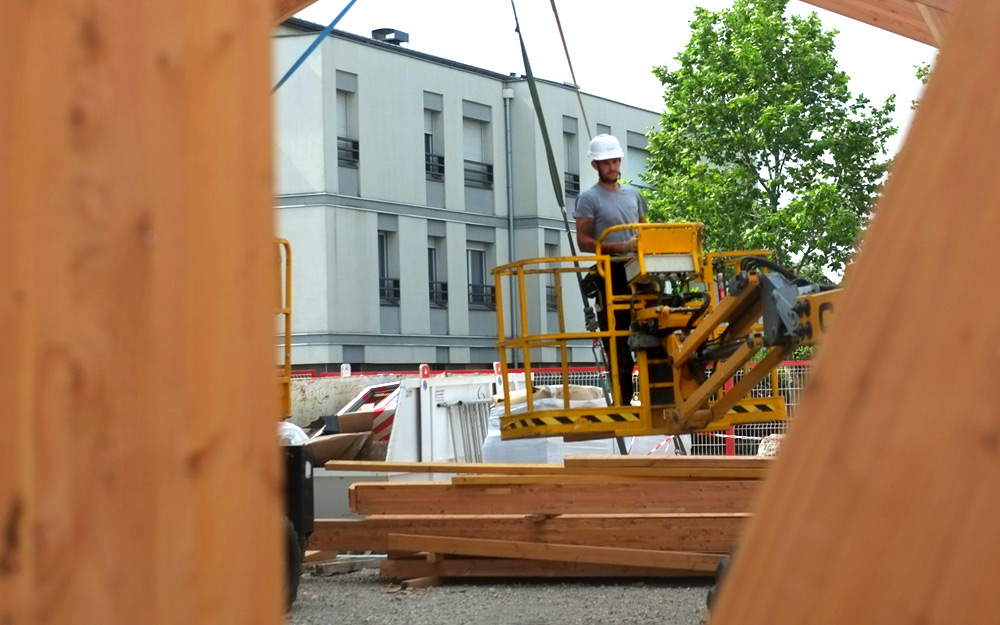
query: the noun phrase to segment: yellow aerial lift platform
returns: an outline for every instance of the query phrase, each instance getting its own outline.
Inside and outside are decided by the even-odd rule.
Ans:
[[[769,261],[767,251],[704,253],[702,223],[655,224],[618,226],[602,233],[601,242],[611,232],[624,229],[638,231],[636,256],[618,259],[602,254],[600,241],[594,256],[543,258],[515,262],[495,269],[500,365],[504,383],[505,412],[500,422],[503,439],[555,436],[582,438],[719,431],[739,423],[783,420],[786,416],[784,400],[777,392],[776,368],[796,346],[814,344],[828,330],[839,288],[807,282]],[[512,414],[507,352],[522,354],[526,380],[530,380],[533,356],[543,348],[556,348],[563,372],[562,406],[538,406],[529,382],[525,391],[526,412]],[[589,344],[599,351],[601,341],[607,341],[608,407],[573,408],[568,385],[569,347]],[[587,311],[587,331],[567,332],[563,303],[566,277],[575,277],[586,294],[588,283],[603,291],[609,329],[600,332],[594,316]],[[615,344],[626,340],[636,357],[638,406],[621,397]],[[502,282],[512,277],[516,283],[520,336],[504,337]],[[610,263],[624,261],[631,294],[612,295]],[[537,316],[547,308],[554,311],[558,332],[530,333],[539,326]],[[768,375],[773,378],[768,396],[746,397]],[[615,311],[629,310],[630,328],[615,327]],[[545,307],[526,295],[547,292]],[[763,357],[750,368],[747,364],[763,350]],[[529,310],[537,317],[532,325]]]

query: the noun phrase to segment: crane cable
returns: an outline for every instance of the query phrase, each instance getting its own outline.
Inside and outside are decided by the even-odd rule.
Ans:
[[[572,257],[578,255],[570,227],[555,159],[534,77],[531,68],[513,0],[510,0],[515,21],[515,31],[518,35],[529,90],[541,133],[551,179],[557,203],[561,210]],[[593,308],[588,305],[587,297],[579,262],[574,259],[574,271],[583,301],[585,318],[591,319],[595,315]],[[600,342],[595,339],[591,345],[596,364],[603,366],[604,370],[610,373],[609,358]],[[604,382],[603,387],[607,404],[612,405],[612,395],[609,391],[610,382]],[[624,439],[617,437],[618,446],[623,456],[626,454]]]
[[[578,85],[570,56],[556,5],[554,0],[550,0],[551,5],[564,50],[567,62],[573,83],[574,90],[577,96],[588,137],[588,141],[593,138],[585,110],[580,90]]]

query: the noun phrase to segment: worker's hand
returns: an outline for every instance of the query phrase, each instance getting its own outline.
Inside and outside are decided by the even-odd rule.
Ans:
[[[638,236],[634,235],[624,244],[626,253],[636,252],[638,245]]]

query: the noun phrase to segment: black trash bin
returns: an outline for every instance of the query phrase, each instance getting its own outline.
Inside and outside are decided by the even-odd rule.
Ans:
[[[286,576],[287,603],[290,608],[296,597],[305,547],[314,527],[313,470],[313,459],[310,449],[303,445],[283,446],[286,461],[285,484],[287,559]]]
[[[286,516],[290,520],[303,548],[314,529],[313,468],[313,460],[309,447],[302,445],[284,446],[286,462]]]

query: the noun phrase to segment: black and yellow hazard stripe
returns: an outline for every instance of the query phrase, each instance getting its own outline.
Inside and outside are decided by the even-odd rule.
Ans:
[[[775,408],[772,404],[760,402],[762,403],[741,403],[734,406],[729,410],[729,413],[743,414],[752,413],[767,413],[776,412]]]
[[[583,424],[611,424],[632,423],[640,420],[640,416],[635,413],[610,413],[606,414],[594,414],[547,416],[538,416],[519,418],[514,418],[510,421],[502,425],[502,430],[514,430],[524,428],[560,426],[573,426]]]

